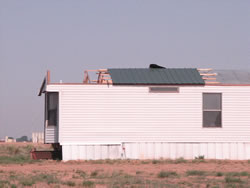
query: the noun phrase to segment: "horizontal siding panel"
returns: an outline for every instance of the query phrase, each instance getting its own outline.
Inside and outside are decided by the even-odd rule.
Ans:
[[[216,142],[218,141],[227,142],[250,141],[250,87],[247,86],[237,87],[230,86],[180,87],[179,93],[149,93],[148,87],[144,86],[129,86],[83,85],[47,85],[47,91],[60,91],[60,133],[59,137],[61,143],[71,143],[76,142],[80,143],[91,142],[133,142],[148,141],[177,142],[181,141],[190,142]],[[222,128],[202,128],[202,93],[209,93],[211,92],[222,93]]]
[[[58,143],[58,130],[56,126],[47,126],[45,129],[45,143]]]

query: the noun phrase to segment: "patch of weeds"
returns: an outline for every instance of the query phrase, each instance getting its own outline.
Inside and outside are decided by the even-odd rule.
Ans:
[[[160,160],[152,160],[152,164],[160,164],[164,162]]]
[[[137,173],[138,175],[144,173],[141,171],[136,171],[136,175]]]
[[[104,160],[94,160],[90,162],[92,162],[92,164],[103,164],[104,162]]]
[[[105,161],[104,162],[108,164],[114,164],[116,162],[113,160],[109,159],[105,159]]]
[[[225,178],[225,182],[228,183],[243,183],[243,181],[239,178],[232,177],[230,176],[226,176]]]
[[[141,161],[141,164],[149,164],[151,162],[148,160],[145,160]]]
[[[101,172],[104,170],[94,170],[96,171],[92,171],[90,174],[90,178],[97,179],[102,179],[109,178],[110,177],[110,173],[105,172]]]
[[[32,145],[27,145],[26,147],[25,145],[25,149],[28,153],[29,152],[34,148]]]
[[[175,177],[179,175],[175,172],[173,171],[160,171],[157,175],[157,177],[162,178],[171,177]]]
[[[67,176],[68,174],[68,172],[66,171],[64,171],[63,176]]]
[[[195,157],[195,159],[204,160],[205,158],[205,156],[204,155],[200,155],[197,157]]]
[[[34,176],[33,175],[32,179],[37,182],[46,182],[47,184],[51,184],[58,183],[59,181],[55,175],[49,174],[39,174]]]
[[[218,185],[214,185],[216,186],[212,186],[211,188],[220,188],[220,186]]]
[[[16,188],[18,187],[14,184],[11,184],[10,187],[12,188]]]
[[[186,163],[188,161],[186,160],[182,157],[177,159],[173,162],[176,164],[182,163]]]
[[[191,185],[194,185],[187,181],[181,181],[177,184],[182,185],[184,185],[190,187],[194,187]]]
[[[16,155],[20,153],[20,149],[18,147],[12,146],[7,146],[7,150],[10,155]]]
[[[113,171],[111,177],[112,178],[121,176],[123,174],[122,171]]]
[[[37,174],[33,176],[21,177],[19,177],[19,183],[24,186],[31,186],[36,183],[39,182],[44,182],[48,184],[52,184],[57,183],[60,181],[56,178],[57,177],[51,174]]]
[[[101,185],[105,185],[106,184],[105,181],[101,180],[103,181],[98,181],[94,183]]]
[[[80,170],[76,170],[76,172],[80,177],[85,178],[87,174],[86,173],[85,171]]]
[[[19,179],[19,183],[23,186],[31,186],[36,183],[33,179],[28,177],[29,178],[23,177],[20,181]]]
[[[96,170],[92,172],[91,172],[90,176],[92,177],[96,177],[98,175],[98,171]]]
[[[190,171],[186,171],[186,175],[189,176],[203,176],[207,174],[205,171],[193,170],[188,170]]]
[[[219,177],[223,176],[224,174],[221,172],[216,172],[216,176]]]
[[[170,164],[174,164],[174,160],[170,159],[166,159],[165,158],[164,163]]]
[[[33,172],[34,174],[40,172],[37,170],[32,170],[32,174]]]
[[[28,157],[27,157],[20,155],[15,155],[13,156],[0,156],[0,164],[18,164],[31,163],[38,162],[38,160],[32,160]]]
[[[62,183],[64,185],[68,185],[66,186],[72,187],[76,186],[75,182],[71,181],[67,181]]]
[[[18,178],[18,176],[13,174],[11,174],[10,176],[9,174],[9,179],[12,180],[14,180]]]
[[[229,172],[228,171],[227,176],[249,176],[250,174],[248,172],[244,171],[240,172]]]
[[[20,176],[15,173],[17,172],[11,171],[9,173],[9,177],[7,177],[11,180],[15,180],[19,178],[17,177]]]
[[[82,186],[87,187],[92,187],[96,184],[92,181],[88,181],[90,180],[87,181],[83,181]]]
[[[9,181],[5,180],[0,180],[0,187],[5,187],[9,185],[11,183]]]
[[[155,187],[159,188],[157,187],[161,188],[165,187],[170,188],[175,188],[179,187],[173,184],[169,184],[169,183],[165,181],[151,180],[145,180],[144,185],[141,187]]]
[[[192,163],[198,163],[205,162],[205,158],[204,155],[201,155],[196,157],[195,158],[193,161],[192,159]]]
[[[120,164],[126,162],[126,160],[118,159],[113,160],[111,161],[116,164]]]
[[[137,185],[145,184],[145,180],[143,180],[143,179],[139,177],[133,176],[126,174],[120,174],[122,175],[110,178],[108,183],[109,185],[109,187],[126,187],[130,185],[131,186],[135,187]]]
[[[240,176],[249,176],[250,174],[248,172],[244,171],[242,172],[240,172]]]
[[[80,177],[75,175],[74,173],[72,176],[73,179],[79,179]]]
[[[192,160],[192,163],[202,163],[207,162],[203,159],[196,159]]]

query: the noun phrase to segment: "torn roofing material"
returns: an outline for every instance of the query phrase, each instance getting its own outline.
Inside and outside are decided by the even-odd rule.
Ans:
[[[220,69],[216,70],[216,69],[213,71],[217,73],[216,80],[223,84],[250,84],[250,70],[233,70],[227,69],[229,70],[224,69]]]
[[[168,68],[164,69],[150,68],[141,68],[137,69],[108,69],[108,73],[110,74],[112,79],[113,85],[205,85],[205,83],[198,71],[197,69],[191,68]]]

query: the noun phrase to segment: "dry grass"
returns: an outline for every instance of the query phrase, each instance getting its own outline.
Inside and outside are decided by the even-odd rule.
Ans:
[[[171,187],[207,187],[211,188],[222,187],[249,187],[250,183],[250,165],[249,161],[210,160],[206,160],[201,157],[193,160],[186,160],[182,158],[174,160],[167,159],[153,160],[107,160],[71,161],[67,162],[55,161],[41,161],[37,163],[29,159],[29,151],[35,146],[28,144],[24,144],[20,146],[0,144],[0,187],[62,187]]]
[[[1,143],[0,146],[0,164],[22,164],[29,163],[40,162],[36,160],[31,160],[30,155],[30,151],[35,147],[38,149],[51,148],[50,146],[42,144],[23,143],[7,143],[5,144]]]
[[[48,172],[40,171],[30,171],[25,174],[18,172],[13,172],[1,171],[0,187],[31,187],[37,185],[49,185],[49,187],[96,187],[100,186],[105,187],[200,187],[247,187],[250,183],[248,172],[243,171],[241,172],[226,172],[206,171],[190,170],[182,173],[178,173],[175,171],[166,171],[164,170],[160,171],[153,176],[150,171],[137,171],[133,174],[127,172],[110,170],[111,171],[105,171],[97,170],[85,172],[86,171],[74,170],[72,171],[68,170],[66,174],[65,171]]]

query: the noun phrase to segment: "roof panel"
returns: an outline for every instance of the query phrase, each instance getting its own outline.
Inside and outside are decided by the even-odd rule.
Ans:
[[[166,69],[156,68],[144,68],[140,69],[108,69],[108,71],[111,76],[113,83],[113,85],[134,85],[138,84],[145,85],[180,85],[205,85],[204,81],[197,70],[198,69],[185,68],[181,69],[181,68],[171,68]]]
[[[217,73],[216,80],[221,83],[226,84],[250,84],[250,70],[247,69],[243,70],[233,70],[227,69],[229,70],[224,69],[220,69],[216,70],[216,69],[213,71]]]

